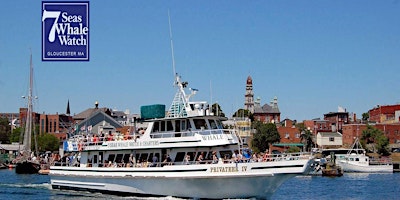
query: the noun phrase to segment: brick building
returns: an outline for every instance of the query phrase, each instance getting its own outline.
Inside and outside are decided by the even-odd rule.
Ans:
[[[277,97],[273,97],[275,98],[270,102],[269,106],[268,104],[264,104],[262,107],[260,103],[260,98],[258,98],[254,105],[254,114],[253,112],[254,119],[262,122],[269,123],[279,123],[280,121],[280,112],[278,106],[278,102]]]
[[[367,125],[365,124],[345,124],[347,125],[343,125],[343,146],[345,147],[349,147],[353,144],[356,137],[361,138],[362,136],[362,132],[367,129]],[[376,124],[372,126],[382,131],[387,138],[389,139],[389,143],[392,148],[396,148],[400,147],[400,124]]]
[[[399,123],[400,119],[400,115],[395,113],[400,113],[400,104],[395,104],[397,105],[386,105],[378,106],[370,110],[369,111],[369,121],[375,122],[378,123]]]
[[[331,130],[333,132],[338,132],[342,133],[342,126],[349,123],[349,113],[344,110],[340,109],[339,108],[338,112],[330,112],[326,114],[324,114],[324,120],[327,120],[332,127]]]
[[[280,143],[272,145],[272,149],[270,150],[277,150],[281,152],[285,152],[284,151],[292,146],[296,146],[302,149],[303,145],[301,142],[301,139],[299,130],[294,124],[292,120],[286,119],[285,118],[283,125],[281,126],[277,126],[277,129],[281,138]]]
[[[318,132],[331,132],[332,130],[331,123],[327,120],[322,120],[319,118],[315,119],[309,120],[304,120],[303,122],[305,127],[309,129],[313,134],[315,136],[316,136]]]
[[[49,133],[54,135],[62,141],[67,138],[67,133],[69,132],[72,127],[73,123],[73,121],[72,117],[64,114],[60,114],[56,113],[57,114],[40,114],[40,118],[39,131],[40,134],[47,133]]]

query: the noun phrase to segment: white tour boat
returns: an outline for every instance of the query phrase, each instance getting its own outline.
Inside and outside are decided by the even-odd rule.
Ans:
[[[206,102],[193,102],[189,100],[197,91],[192,89],[190,94],[186,94],[187,82],[181,82],[180,77],[176,75],[175,83],[178,89],[170,108],[165,117],[165,106],[159,105],[145,106],[141,108],[142,118],[147,118],[148,126],[144,133],[131,138],[112,140],[97,140],[91,144],[82,142],[78,137],[67,141],[70,153],[80,160],[70,166],[60,163],[50,167],[50,174],[52,189],[67,189],[136,196],[168,196],[188,198],[208,198],[212,199],[233,198],[269,198],[283,182],[297,175],[307,174],[313,161],[311,154],[290,154],[278,157],[272,157],[264,162],[249,162],[245,160],[238,160],[241,147],[241,140],[234,130],[224,129],[221,121],[226,120],[225,117],[216,116],[211,113]],[[161,110],[163,114],[154,114],[149,111]]]
[[[352,147],[347,154],[336,154],[336,164],[342,167],[344,172],[353,172],[376,173],[393,173],[393,166],[392,162],[390,158],[383,158],[378,160],[374,159],[370,159],[365,153],[365,149],[363,149],[357,137]]]

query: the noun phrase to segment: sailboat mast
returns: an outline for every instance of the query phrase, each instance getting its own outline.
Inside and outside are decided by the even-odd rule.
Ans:
[[[30,59],[30,73],[29,90],[28,97],[27,114],[25,128],[24,139],[23,141],[24,149],[26,153],[30,153],[31,151],[31,144],[32,124],[32,107],[33,109],[32,103],[33,77],[33,69],[32,58],[32,54],[31,52]]]

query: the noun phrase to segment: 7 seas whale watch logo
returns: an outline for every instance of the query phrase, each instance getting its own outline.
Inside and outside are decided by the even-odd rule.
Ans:
[[[81,2],[74,1],[70,2],[54,1],[42,1],[42,61],[89,61],[89,1],[79,1]]]

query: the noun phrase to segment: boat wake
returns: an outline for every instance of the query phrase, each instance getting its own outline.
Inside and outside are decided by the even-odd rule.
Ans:
[[[78,191],[54,190],[53,189],[52,194],[50,199],[58,200],[62,199],[66,199],[70,200],[74,199],[85,200],[94,200],[92,199],[101,200],[184,200],[182,199],[169,196],[165,197],[145,197],[125,196],[120,196],[110,195],[99,193],[88,192]]]
[[[46,189],[51,189],[51,185],[49,183],[33,184],[29,184],[19,183],[17,184],[0,184],[0,187],[17,188],[29,188]]]

